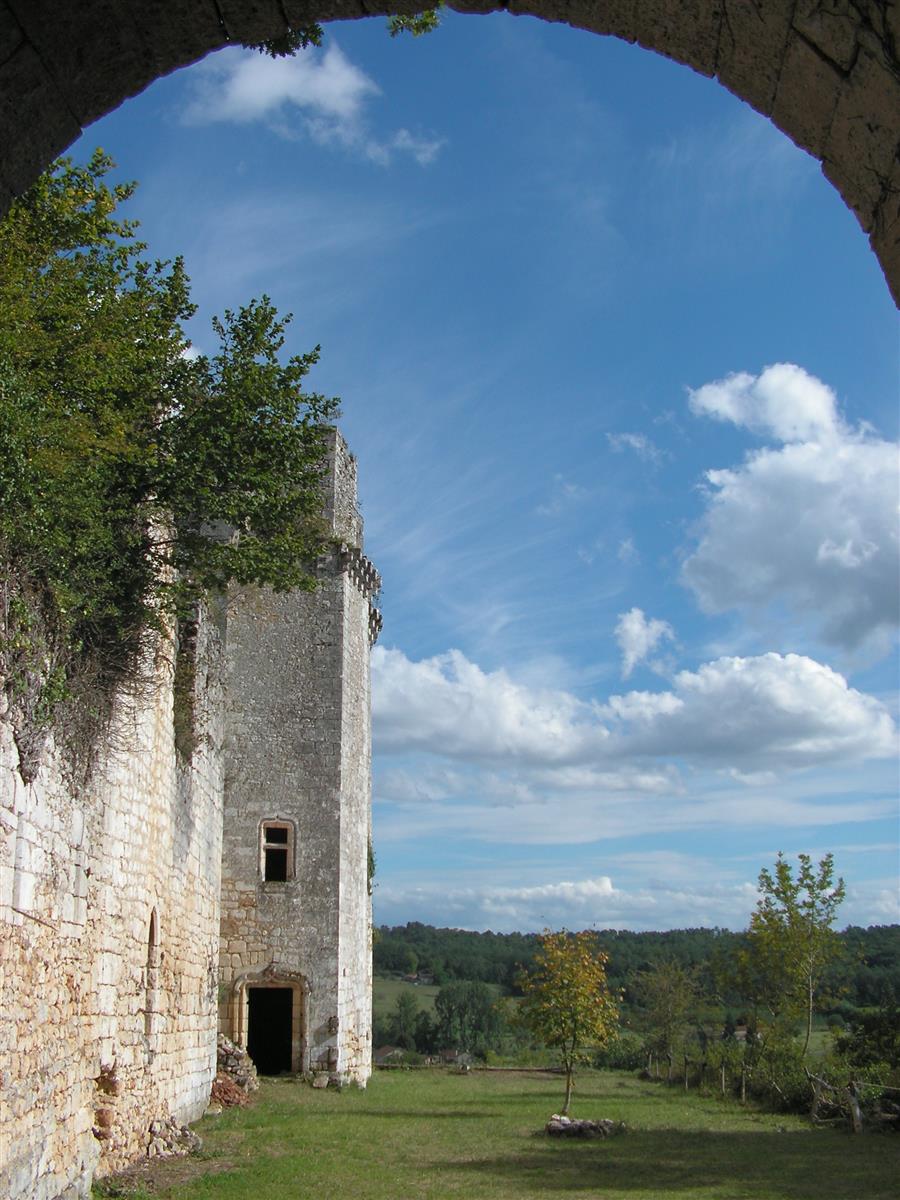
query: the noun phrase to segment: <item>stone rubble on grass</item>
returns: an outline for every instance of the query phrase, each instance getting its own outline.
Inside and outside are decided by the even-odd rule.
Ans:
[[[217,1071],[230,1077],[243,1091],[248,1093],[257,1090],[259,1086],[256,1068],[248,1053],[222,1034],[217,1036]]]
[[[172,1118],[154,1120],[149,1127],[149,1138],[146,1151],[147,1157],[169,1158],[185,1156],[200,1150],[202,1146],[202,1139],[185,1125],[181,1125]]]
[[[249,1094],[228,1075],[220,1070],[213,1083],[210,1096],[210,1105],[207,1111],[207,1115],[219,1113],[225,1108],[246,1106],[249,1102]]]
[[[587,1119],[576,1119],[557,1114],[553,1114],[545,1127],[546,1134],[556,1137],[576,1137],[587,1138],[608,1137],[625,1132],[625,1124],[608,1119],[591,1120]]]

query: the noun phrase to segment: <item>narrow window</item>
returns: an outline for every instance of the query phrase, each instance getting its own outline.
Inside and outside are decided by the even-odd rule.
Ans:
[[[293,830],[291,825],[283,822],[264,822],[262,828],[261,869],[263,880],[269,882],[284,882],[293,877]]]
[[[159,956],[157,914],[154,908],[150,914],[145,971],[145,985],[144,1028],[145,1038],[150,1039],[153,1033],[154,1014],[157,1000]]]

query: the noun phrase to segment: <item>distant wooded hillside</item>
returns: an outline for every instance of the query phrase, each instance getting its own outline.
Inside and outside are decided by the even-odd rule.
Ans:
[[[515,977],[521,967],[530,964],[537,944],[537,934],[478,932],[439,928],[413,921],[404,926],[379,927],[374,952],[374,970],[379,976],[423,973],[439,985],[455,979],[480,980],[515,991]],[[674,961],[697,970],[702,991],[713,993],[715,964],[732,956],[745,935],[721,929],[701,928],[661,932],[597,931],[598,944],[609,956],[608,976],[612,987],[626,989],[634,973],[661,961]],[[845,1003],[855,1006],[877,1005],[890,993],[900,998],[900,924],[865,928],[849,927],[840,934],[845,952],[827,984],[836,1006]]]

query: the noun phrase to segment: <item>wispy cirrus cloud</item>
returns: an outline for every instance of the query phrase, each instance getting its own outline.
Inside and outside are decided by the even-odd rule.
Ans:
[[[663,143],[652,144],[645,153],[647,168],[643,174],[647,191],[646,218],[649,224],[668,231],[682,253],[690,253],[692,261],[715,258],[718,263],[731,261],[743,256],[742,241],[753,246],[758,259],[770,255],[788,225],[793,200],[815,177],[814,161],[798,152],[789,139],[769,122],[759,120],[758,115],[745,107],[718,122],[675,132]],[[733,234],[735,214],[739,214],[745,238],[737,240]],[[668,202],[663,206],[658,205],[658,188],[664,180]]]
[[[288,141],[305,135],[321,145],[335,145],[384,167],[403,154],[425,167],[436,159],[444,139],[414,133],[403,127],[384,137],[373,133],[366,111],[368,103],[381,94],[379,86],[343,53],[333,38],[322,51],[312,46],[289,57],[274,59],[251,50],[229,49],[207,60],[193,74],[190,98],[181,115],[184,123],[197,126],[215,123],[247,124],[260,122]]]
[[[660,465],[666,456],[662,450],[650,439],[645,434],[629,432],[621,433],[606,433],[607,441],[611,449],[618,454],[627,451],[633,452],[639,458],[656,466]]]
[[[635,545],[633,537],[629,536],[621,540],[617,548],[616,555],[619,561],[625,565],[635,565],[639,563],[641,558],[640,553]]]
[[[589,493],[585,487],[558,474],[554,477],[549,498],[536,507],[536,513],[543,517],[557,517],[572,507],[582,503],[588,499]]]

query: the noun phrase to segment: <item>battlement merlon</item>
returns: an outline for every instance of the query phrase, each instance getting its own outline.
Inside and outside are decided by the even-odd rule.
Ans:
[[[344,438],[335,427],[326,432],[327,454],[327,465],[322,477],[324,515],[336,538],[361,552],[363,548],[363,523],[358,504],[357,467],[356,460],[349,450]]]

